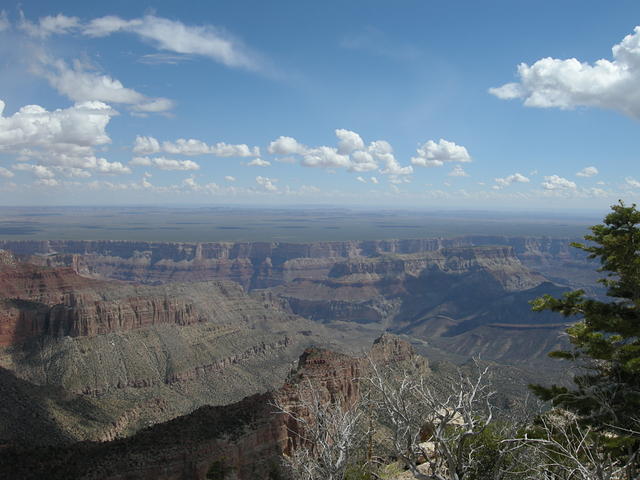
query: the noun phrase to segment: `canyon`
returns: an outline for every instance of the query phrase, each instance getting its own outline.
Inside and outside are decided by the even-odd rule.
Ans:
[[[513,255],[526,267],[540,272],[551,280],[563,281],[569,279],[591,287],[593,265],[588,263],[582,252],[568,245],[574,239],[543,237],[507,237],[486,235],[451,238],[437,238],[370,241],[347,241],[300,243],[270,242],[202,242],[198,243],[162,242],[54,240],[47,241],[0,240],[0,248],[43,265],[71,267],[84,276],[113,279],[148,284],[157,284],[173,282],[194,282],[219,279],[233,280],[248,290],[271,287],[300,278],[320,279],[327,276],[336,263],[355,258],[375,258],[383,255],[437,252],[449,248],[495,246],[510,247]]]
[[[473,355],[501,363],[506,387],[537,379],[535,372],[551,372],[554,366],[545,354],[566,344],[562,334],[566,324],[555,315],[532,313],[528,301],[546,293],[558,295],[570,288],[585,287],[594,293],[592,263],[561,239],[482,236],[447,239],[309,243],[171,243],[104,241],[0,241],[0,260],[0,391],[6,399],[0,429],[0,445],[20,447],[29,442],[54,448],[85,441],[118,442],[194,412],[219,418],[218,408],[279,387],[304,349],[320,346],[342,354],[357,354],[385,330],[410,342],[414,350],[436,362],[461,363]]]
[[[300,401],[313,393],[325,401],[333,401],[343,405],[353,404],[361,396],[357,379],[366,374],[371,361],[380,366],[391,364],[399,367],[403,366],[429,373],[428,363],[414,352],[409,344],[389,335],[383,335],[375,341],[366,358],[356,358],[325,350],[314,348],[306,350],[282,386],[266,393],[253,395],[233,404],[219,407],[203,406],[189,414],[147,429],[129,438],[99,443],[87,442],[67,446],[38,449],[9,447],[1,453],[0,474],[5,478],[33,479],[46,477],[53,480],[70,478],[115,480],[134,479],[175,480],[186,478],[197,480],[204,479],[212,465],[223,466],[235,480],[265,479],[277,479],[282,455],[296,447],[300,440],[295,433],[301,429],[293,418],[278,411],[276,404],[297,409],[302,416],[308,413],[300,406]]]

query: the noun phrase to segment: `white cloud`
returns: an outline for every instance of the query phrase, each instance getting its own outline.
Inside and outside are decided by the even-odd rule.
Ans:
[[[342,154],[349,154],[356,150],[364,150],[364,143],[360,135],[355,132],[349,130],[343,129],[336,129],[335,133],[338,139],[338,152]]]
[[[172,154],[179,154],[191,156],[208,154],[211,153],[211,148],[206,143],[196,139],[185,139],[179,138],[175,143],[167,141],[162,142],[162,151]],[[156,145],[159,142],[155,141]]]
[[[356,179],[358,182],[364,183],[367,183],[367,180],[362,177],[363,176],[360,176],[356,177]]]
[[[547,190],[575,190],[577,187],[576,183],[565,178],[561,177],[557,175],[553,175],[549,176],[545,176],[544,179],[545,180],[541,185]]]
[[[136,136],[135,143],[134,142],[133,152],[137,154],[146,155],[158,153],[161,151],[160,143],[154,137],[148,136]]]
[[[125,166],[119,162],[109,162],[103,158],[97,158],[95,168],[98,173],[110,175],[127,174],[131,173],[131,169]]]
[[[635,188],[640,188],[640,181],[639,181],[632,177],[626,177],[625,179],[625,183],[629,186]]]
[[[383,174],[396,175],[408,175],[413,173],[413,168],[410,166],[402,167],[396,159],[393,153],[393,149],[389,142],[383,140],[379,140],[371,143],[368,148],[369,153],[373,156],[373,158],[382,163],[385,166],[379,171]]]
[[[589,166],[584,168],[578,172],[577,171],[576,176],[583,177],[591,177],[597,175],[599,172],[597,168],[593,166]]]
[[[239,43],[220,29],[210,26],[188,26],[179,21],[171,20],[151,15],[147,15],[141,18],[126,20],[116,16],[107,16],[94,19],[86,25],[83,31],[85,35],[96,37],[103,37],[119,32],[126,32],[135,34],[143,40],[152,44],[155,48],[180,54],[198,55],[210,58],[231,67],[241,67],[251,69],[259,69],[258,62]]]
[[[285,136],[280,136],[279,138],[269,144],[268,148],[268,152],[272,154],[281,155],[303,154],[307,151],[307,147],[297,142],[297,140],[291,137]]]
[[[633,34],[628,35],[612,48],[613,60],[601,59],[591,64],[572,58],[563,60],[548,57],[538,60],[530,66],[522,62],[518,67],[519,82],[509,83],[497,88],[491,88],[488,92],[502,99],[523,98],[525,106],[545,108],[557,107],[563,109],[569,109],[581,106],[596,107],[615,110],[636,118],[640,118],[640,58],[640,26],[636,26]]]
[[[236,180],[236,178],[232,176],[225,176],[224,179],[225,181],[230,182],[235,182]]]
[[[343,167],[348,168],[351,163],[348,155],[339,154],[336,148],[324,146],[319,147],[307,150],[302,159],[301,164],[308,167],[322,167],[326,168]]]
[[[530,179],[520,173],[514,173],[506,177],[500,178],[493,178],[496,184],[492,188],[496,190],[504,188],[509,186],[514,183],[529,183]]]
[[[33,185],[39,186],[54,187],[59,185],[59,181],[53,178],[42,178],[33,183],[35,184]]]
[[[266,190],[270,192],[277,192],[278,190],[277,186],[273,183],[277,182],[277,179],[275,179],[267,177],[257,176],[255,180],[256,180],[256,182]]]
[[[469,175],[461,166],[457,165],[448,173],[448,176],[457,177],[468,177]]]
[[[173,109],[175,105],[175,101],[165,98],[151,98],[144,101],[133,106],[132,110],[136,112],[149,113],[161,113]]]
[[[394,175],[409,175],[413,173],[413,166],[401,166],[394,156],[392,147],[388,142],[381,140],[372,142],[366,147],[360,135],[355,132],[343,129],[335,130],[338,141],[338,147],[320,146],[312,148],[300,143],[292,137],[282,136],[270,143],[267,149],[269,153],[277,155],[287,155],[286,159],[277,159],[280,161],[295,162],[295,158],[290,155],[301,155],[300,164],[304,166],[332,169],[339,168],[344,168],[350,171],[359,173],[379,170],[381,174]]]
[[[417,156],[411,158],[411,164],[424,167],[438,167],[443,165],[448,162],[457,162],[466,163],[472,160],[466,148],[463,146],[458,145],[453,142],[442,139],[437,143],[430,139],[417,149]]]
[[[357,150],[351,153],[351,163],[350,170],[356,172],[365,172],[375,170],[378,168],[378,163],[374,159],[372,154],[366,151]]]
[[[46,166],[29,164],[27,163],[21,163],[15,164],[12,167],[13,170],[30,172],[33,176],[40,179],[49,178],[54,178],[55,176],[54,172]]]
[[[156,138],[149,136],[137,136],[133,148],[134,153],[142,155],[148,155],[163,152],[175,155],[182,155],[193,156],[210,154],[215,156],[224,157],[239,157],[260,156],[260,149],[256,147],[251,148],[245,144],[228,144],[221,142],[214,145],[209,145],[201,140],[180,138],[174,142],[166,141],[160,143]]]
[[[80,21],[78,17],[69,17],[62,14],[59,14],[55,16],[48,16],[40,18],[37,24],[27,20],[21,12],[21,21],[18,27],[32,37],[45,38],[53,34],[66,34],[78,28],[80,24]]]
[[[63,176],[69,178],[89,178],[93,175],[89,171],[81,168],[69,167],[60,166],[56,166],[55,169],[58,172]]]
[[[0,167],[0,176],[6,178],[10,178],[14,177],[15,174],[9,170],[3,167]]]
[[[223,142],[220,142],[210,147],[210,153],[215,156],[224,157],[239,157],[260,156],[260,151],[259,147],[250,148],[245,144],[227,144]]]
[[[373,175],[371,178],[370,176],[370,181],[374,184],[379,184],[379,180],[375,177]]]
[[[255,158],[250,162],[246,165],[251,166],[266,167],[271,165],[272,164],[268,161],[264,160],[260,158]]]
[[[127,88],[118,80],[92,70],[87,66],[76,60],[71,67],[62,60],[54,60],[42,57],[40,66],[34,68],[36,72],[46,78],[51,85],[61,94],[76,102],[97,100],[105,102],[131,105],[133,110],[138,112],[153,113],[163,112],[172,109],[174,104],[171,100],[164,98],[149,98],[133,89]]]
[[[49,111],[37,105],[26,105],[10,116],[3,116],[4,104],[0,99],[0,152],[17,154],[20,161],[36,160],[40,163],[79,168],[96,168],[95,147],[107,144],[111,141],[105,130],[111,118],[116,112],[107,104],[100,102],[83,102],[66,109]]]
[[[178,160],[161,157],[149,158],[151,157],[134,157],[129,163],[129,165],[136,166],[151,166],[163,170],[169,170],[188,171],[199,170],[200,167],[197,163],[190,160]]]

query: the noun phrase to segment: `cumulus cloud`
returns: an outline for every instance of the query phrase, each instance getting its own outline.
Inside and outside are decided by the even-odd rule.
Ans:
[[[268,161],[264,160],[260,158],[256,158],[247,164],[249,166],[266,167],[271,165],[272,164]]]
[[[141,18],[128,20],[115,16],[107,16],[94,19],[83,27],[83,34],[93,37],[104,37],[119,32],[124,32],[134,34],[158,49],[179,54],[196,55],[210,58],[230,67],[240,67],[250,69],[259,69],[259,63],[240,43],[222,30],[212,26],[188,26],[179,21],[159,17],[152,15],[147,15]]]
[[[379,180],[375,177],[373,175],[371,178],[370,176],[371,183],[375,184],[379,184]]]
[[[565,178],[561,177],[557,175],[552,175],[550,176],[545,176],[544,179],[545,181],[541,184],[545,190],[575,190],[577,187],[576,183]]]
[[[95,168],[98,173],[110,175],[128,174],[131,173],[131,169],[120,162],[110,162],[103,158],[97,158],[95,164]]]
[[[356,172],[365,172],[375,170],[378,168],[378,163],[374,158],[372,154],[367,151],[358,150],[351,153],[351,163],[350,170]]]
[[[232,176],[226,176],[224,177],[225,181],[230,182],[235,182],[236,180],[236,178]]]
[[[272,154],[281,155],[303,154],[307,151],[307,147],[297,142],[298,141],[294,138],[286,136],[281,136],[274,141],[270,142],[268,148],[268,152]]]
[[[437,144],[434,140],[429,140],[417,149],[417,156],[410,158],[413,165],[425,167],[437,167],[442,166],[448,162],[457,162],[466,163],[472,161],[471,157],[465,147],[441,138]]]
[[[577,171],[576,176],[583,177],[591,177],[597,175],[599,172],[597,168],[593,166],[589,166],[584,168],[578,172]]]
[[[35,177],[40,179],[49,178],[54,178],[55,176],[54,172],[46,166],[30,164],[26,163],[20,163],[12,166],[12,169],[18,171],[26,171],[31,173]]]
[[[383,140],[379,140],[371,143],[368,148],[369,153],[371,153],[374,159],[375,159],[383,164],[383,167],[379,173],[393,175],[409,175],[413,173],[413,168],[409,166],[402,167],[394,156],[393,149],[389,142]]]
[[[80,19],[77,17],[71,17],[60,14],[53,16],[48,16],[40,18],[38,22],[36,23],[30,21],[25,18],[22,12],[20,12],[21,18],[19,28],[32,37],[45,38],[54,34],[65,34],[77,29],[80,25]]]
[[[413,171],[413,167],[400,165],[394,155],[392,146],[384,140],[373,141],[367,147],[360,135],[355,132],[344,129],[336,129],[335,133],[338,140],[338,147],[320,146],[312,148],[298,142],[295,138],[282,136],[270,143],[267,149],[269,153],[277,155],[287,155],[286,161],[295,160],[291,155],[300,155],[300,165],[308,167],[329,168],[327,169],[344,168],[350,171],[359,173],[379,170],[381,174],[396,175],[410,175]]]
[[[364,183],[367,183],[367,180],[361,176],[356,177],[356,179],[358,182]]]
[[[267,191],[272,192],[277,192],[278,188],[275,184],[276,181],[277,183],[277,179],[275,179],[267,177],[257,176],[255,180],[258,185],[259,185]]]
[[[83,102],[66,109],[48,111],[39,105],[26,105],[10,116],[3,116],[5,103],[0,100],[0,153],[9,153],[16,154],[19,161],[35,160],[39,163],[64,167],[94,169],[99,167],[99,163],[94,154],[95,147],[106,145],[111,141],[105,130],[111,118],[116,112],[107,104],[100,102]]]
[[[157,157],[153,158],[147,157],[134,157],[129,163],[129,165],[136,166],[141,166],[154,167],[163,170],[191,171],[195,170],[199,170],[200,167],[197,163],[190,160],[179,160],[162,157]]]
[[[153,137],[149,136],[136,136],[135,142],[132,151],[137,154],[144,155],[159,153],[161,151],[161,147],[159,141]]]
[[[215,156],[224,157],[239,157],[260,156],[260,151],[259,147],[250,148],[245,144],[227,144],[223,142],[220,142],[210,147],[210,153]]]
[[[204,142],[196,139],[184,139],[180,138],[175,142],[166,141],[162,143],[162,148],[155,151],[163,151],[172,154],[178,154],[190,156],[203,155],[211,152],[211,147]],[[150,137],[154,145],[159,143],[151,137]]]
[[[543,58],[530,65],[522,63],[517,67],[518,82],[508,83],[499,87],[489,89],[490,93],[502,99],[513,99],[520,98],[524,100],[524,105],[530,107],[571,109],[579,106],[594,107],[615,110],[636,118],[640,118],[640,90],[637,86],[640,82],[640,26],[636,26],[633,33],[628,35],[619,43],[612,47],[613,60],[600,59],[592,64],[573,58],[567,59]]]
[[[349,155],[339,154],[336,148],[324,146],[320,146],[306,151],[302,159],[301,164],[308,167],[322,167],[327,168],[343,167],[348,168],[350,165]]]
[[[338,139],[338,152],[342,154],[348,154],[356,150],[364,150],[364,143],[360,135],[355,132],[349,130],[343,129],[336,129],[335,133]]]
[[[71,67],[62,60],[53,60],[42,56],[41,64],[34,69],[36,73],[41,75],[61,94],[77,102],[94,100],[111,103],[131,105],[134,111],[146,113],[158,113],[172,109],[174,104],[171,100],[164,98],[150,98],[130,88],[126,88],[119,80],[92,70],[81,62],[75,61]]]
[[[133,152],[142,155],[148,155],[163,152],[175,155],[195,156],[209,154],[221,157],[247,157],[260,155],[260,149],[256,147],[251,148],[245,144],[228,144],[221,142],[214,145],[209,145],[201,140],[193,139],[179,139],[174,142],[166,141],[160,143],[156,138],[149,136],[137,136],[134,143]]]
[[[448,176],[457,177],[468,177],[469,175],[461,166],[457,165],[448,173]]]
[[[506,176],[508,177],[497,178],[493,178],[496,184],[492,188],[496,190],[504,188],[509,186],[514,183],[529,183],[530,179],[520,173],[516,173]]]
[[[15,177],[14,176],[15,174],[9,170],[3,167],[0,167],[0,177],[9,178]]]

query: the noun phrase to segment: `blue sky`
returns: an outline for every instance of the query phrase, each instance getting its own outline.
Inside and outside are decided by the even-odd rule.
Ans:
[[[73,2],[2,2],[0,32],[0,205],[100,204],[316,204],[454,208],[602,209],[620,198],[634,202],[640,195],[640,27],[640,5],[637,1],[489,2],[463,1],[290,1],[270,2],[237,0],[212,2]]]

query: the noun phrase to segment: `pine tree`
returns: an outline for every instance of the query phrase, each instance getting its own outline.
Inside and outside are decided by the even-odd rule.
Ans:
[[[551,356],[576,361],[581,370],[574,378],[575,388],[557,386],[545,387],[538,385],[531,386],[532,390],[542,399],[550,401],[556,406],[574,412],[582,422],[603,431],[640,430],[640,213],[634,204],[628,207],[621,200],[604,219],[604,223],[591,227],[592,234],[583,237],[590,243],[573,243],[572,246],[588,252],[590,258],[598,258],[602,264],[599,271],[607,274],[600,281],[606,288],[611,301],[607,302],[586,298],[582,289],[567,293],[560,299],[546,295],[531,302],[535,311],[549,310],[560,313],[567,317],[579,316],[580,320],[566,330],[574,350],[552,352]]]

